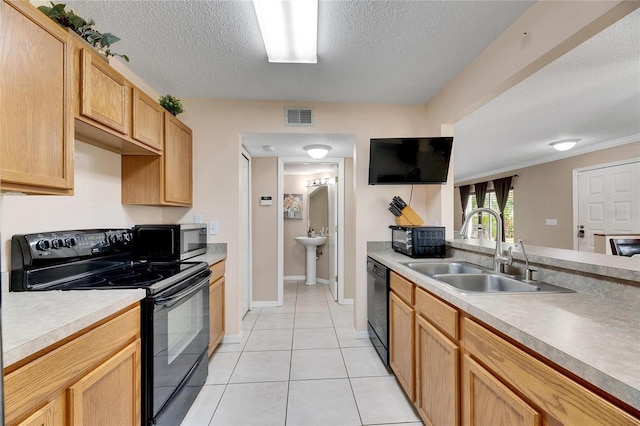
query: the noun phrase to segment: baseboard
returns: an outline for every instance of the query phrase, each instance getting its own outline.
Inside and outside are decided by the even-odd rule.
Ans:
[[[244,333],[242,329],[239,334],[233,335],[226,334],[223,336],[222,343],[233,344],[238,344],[242,342],[243,335]]]
[[[268,307],[278,307],[278,301],[252,301],[251,306],[253,310],[253,308]]]
[[[352,305],[354,304],[354,300],[352,299],[342,299],[344,300],[340,301],[340,304],[348,305]]]
[[[366,330],[354,330],[355,338],[360,339],[369,339],[369,332]]]
[[[307,277],[303,275],[301,276],[284,276],[283,279],[285,281],[304,281],[306,278]]]

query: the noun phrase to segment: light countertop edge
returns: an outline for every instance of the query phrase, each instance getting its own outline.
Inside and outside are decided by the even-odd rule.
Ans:
[[[225,260],[227,255],[227,243],[209,243],[207,246],[207,252],[204,254],[196,256],[187,260],[195,262],[207,262],[210,266],[222,260]]]
[[[133,289],[129,290],[100,290],[21,292],[2,292],[2,334],[3,364],[5,368],[125,308],[138,302],[145,297],[146,293],[144,289]]]
[[[640,357],[640,316],[635,305],[628,305],[583,293],[541,294],[465,295],[409,268],[399,262],[430,261],[426,259],[412,259],[388,249],[370,247],[367,255],[384,264],[418,285],[527,347],[556,364],[635,408],[640,410],[640,368],[637,362]]]

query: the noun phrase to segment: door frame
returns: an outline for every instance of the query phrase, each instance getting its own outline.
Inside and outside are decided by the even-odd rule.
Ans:
[[[640,163],[640,157],[636,157],[629,159],[621,160],[612,162],[594,165],[573,169],[572,173],[573,209],[573,226],[572,230],[573,234],[573,250],[579,251],[579,239],[577,235],[577,231],[579,224],[579,195],[578,178],[581,173],[590,171],[600,169],[618,166],[635,163]]]
[[[336,236],[337,258],[336,266],[338,279],[337,286],[337,292],[338,298],[337,302],[341,304],[345,302],[344,293],[344,223],[345,219],[344,214],[344,188],[345,184],[344,179],[345,174],[344,167],[344,158],[325,157],[321,160],[313,160],[308,157],[278,157],[278,194],[277,203],[278,227],[277,236],[278,240],[277,244],[278,256],[277,274],[278,288],[278,306],[284,305],[284,240],[283,236],[284,226],[284,211],[282,202],[284,195],[284,167],[285,163],[306,163],[313,162],[337,164],[337,215],[337,230],[329,230]]]
[[[252,209],[251,205],[252,195],[252,181],[251,177],[252,163],[252,157],[244,147],[241,147],[241,155],[240,162],[245,161],[241,158],[244,157],[248,162],[248,174],[247,179],[248,191],[247,198],[248,196],[247,205],[247,221],[246,225],[248,234],[247,239],[248,265],[242,265],[242,274],[244,274],[246,266],[247,278],[247,289],[244,288],[244,283],[242,283],[242,294],[246,289],[248,292],[248,311],[241,314],[243,316],[252,309],[253,305],[252,298],[252,220]],[[241,310],[244,310],[243,300],[241,298]],[[242,174],[242,165],[240,165],[240,170]],[[241,276],[241,282],[244,277]],[[243,239],[241,235],[239,239]],[[241,224],[243,227],[245,224]]]

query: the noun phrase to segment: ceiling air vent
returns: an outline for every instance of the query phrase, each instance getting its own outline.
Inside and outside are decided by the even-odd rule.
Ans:
[[[314,126],[314,116],[312,108],[304,107],[285,107],[285,126]]]

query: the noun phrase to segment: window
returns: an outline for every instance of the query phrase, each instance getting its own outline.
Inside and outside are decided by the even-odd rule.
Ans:
[[[514,242],[514,216],[513,193],[513,189],[510,188],[507,202],[504,213],[505,227],[505,240],[508,242]],[[491,237],[494,241],[496,237],[496,223],[492,216],[483,213],[482,218],[482,223],[484,228]],[[485,207],[488,207],[498,212],[500,211],[496,198],[495,192],[491,190],[492,191],[487,191],[485,198]],[[465,214],[468,214],[473,209],[477,208],[477,203],[475,193],[470,194]],[[471,227],[475,228],[478,224],[478,215],[473,215]]]

